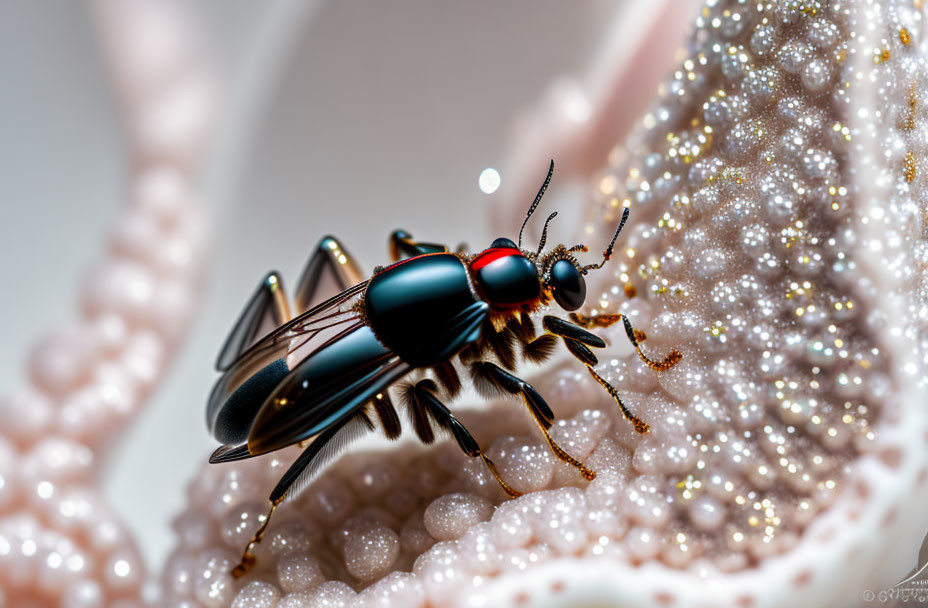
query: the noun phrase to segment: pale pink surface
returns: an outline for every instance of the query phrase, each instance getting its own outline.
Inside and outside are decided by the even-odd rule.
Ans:
[[[212,122],[211,81],[179,8],[171,3],[102,1],[96,6],[103,19],[103,37],[124,106],[135,164],[125,190],[129,204],[110,234],[109,246],[83,283],[76,320],[39,341],[28,357],[26,384],[0,402],[0,606],[136,606],[142,603],[142,584],[149,578],[135,543],[99,491],[100,471],[113,442],[163,375],[170,354],[191,318],[205,244],[205,227],[192,181]]]

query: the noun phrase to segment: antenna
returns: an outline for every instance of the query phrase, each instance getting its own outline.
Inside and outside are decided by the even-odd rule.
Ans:
[[[518,246],[521,250],[522,234],[527,223],[537,207],[547,188],[553,175],[554,165],[553,158],[550,162],[549,169],[545,180],[528,211],[527,215],[520,229],[518,242]]]
[[[590,270],[602,268],[611,257],[617,237],[623,228],[629,216],[629,208],[625,206],[620,223],[608,247],[604,252],[604,259],[598,264],[591,264],[583,267],[582,270],[585,273]]]
[[[546,242],[548,225],[556,216],[558,212],[554,212],[549,215],[544,224],[543,230],[540,242],[537,250],[536,255],[540,255],[543,249]]]

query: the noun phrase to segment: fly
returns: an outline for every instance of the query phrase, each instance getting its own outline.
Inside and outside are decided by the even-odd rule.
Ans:
[[[599,362],[592,349],[605,348],[606,342],[586,329],[624,323],[625,332],[641,359],[656,372],[671,368],[682,356],[675,350],[658,362],[647,357],[639,346],[644,337],[622,314],[583,315],[574,313],[586,303],[585,275],[606,265],[630,211],[626,208],[600,263],[583,265],[574,255],[589,251],[585,245],[557,246],[544,253],[548,226],[557,213],[547,216],[537,250],[522,249],[522,232],[540,202],[553,174],[553,160],[546,178],[529,209],[516,242],[500,237],[479,254],[453,253],[444,245],[419,242],[402,230],[390,236],[391,266],[379,267],[365,280],[356,262],[337,239],[325,236],[313,252],[296,287],[293,314],[280,275],[274,271],[265,276],[234,326],[218,356],[216,367],[222,374],[208,398],[207,421],[212,435],[224,444],[209,457],[212,464],[255,457],[298,443],[306,447],[270,493],[270,512],[247,546],[232,575],[242,577],[256,561],[254,553],[278,504],[297,495],[351,441],[379,426],[389,439],[400,437],[401,423],[392,399],[397,397],[409,415],[415,433],[426,445],[434,442],[436,430],[450,434],[465,454],[480,459],[509,496],[520,495],[506,483],[473,436],[444,404],[459,394],[463,384],[458,369],[465,369],[475,387],[484,397],[515,396],[522,400],[554,455],[591,481],[596,473],[562,449],[549,434],[555,413],[531,384],[516,376],[517,347],[523,359],[539,363],[551,355],[560,341],[586,368],[592,378],[608,392],[638,433],[648,433],[649,426],[625,407],[616,389],[593,369]],[[331,275],[341,292],[323,302],[317,297],[325,274]],[[553,304],[568,312],[570,321],[547,313],[542,317],[540,334],[531,315]]]

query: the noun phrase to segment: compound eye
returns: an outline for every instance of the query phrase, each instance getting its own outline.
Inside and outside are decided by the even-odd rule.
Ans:
[[[575,265],[567,260],[559,260],[552,266],[550,283],[553,288],[553,296],[557,303],[566,311],[573,311],[578,309],[585,303],[586,291],[585,280]]]
[[[491,243],[491,248],[511,248],[516,249],[517,245],[511,240],[507,238],[497,238]]]

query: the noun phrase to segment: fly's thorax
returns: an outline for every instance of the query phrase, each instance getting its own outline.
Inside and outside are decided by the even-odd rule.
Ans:
[[[480,296],[488,302],[494,310],[503,311],[529,307],[534,308],[542,295],[542,286],[535,263],[520,250],[514,246],[494,246],[474,256],[470,263],[469,268],[475,286]]]
[[[427,367],[442,363],[453,356],[462,348],[479,337],[480,328],[488,314],[489,305],[478,297],[472,290],[467,268],[461,258],[451,253],[436,253],[412,257],[387,267],[370,279],[364,295],[364,320],[373,330],[379,340],[412,367]]]

